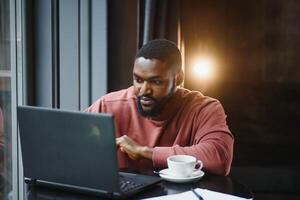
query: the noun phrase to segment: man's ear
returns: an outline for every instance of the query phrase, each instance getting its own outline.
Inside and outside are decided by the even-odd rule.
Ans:
[[[181,69],[180,72],[177,73],[175,78],[176,80],[176,86],[180,86],[183,82],[184,78],[184,73]]]

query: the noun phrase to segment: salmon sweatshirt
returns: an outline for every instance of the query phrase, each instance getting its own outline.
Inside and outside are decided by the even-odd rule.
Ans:
[[[126,89],[104,95],[91,105],[86,111],[93,112],[109,113],[113,115],[115,120],[115,132],[117,138],[123,135],[128,136],[140,145],[153,148],[152,160],[145,159],[135,160],[130,159],[127,154],[118,150],[118,160],[119,168],[140,169],[158,169],[167,168],[167,157],[173,155],[181,154],[192,155],[203,162],[203,170],[210,173],[221,175],[227,175],[230,171],[233,155],[233,150],[234,138],[227,125],[225,112],[221,104],[218,100],[208,97],[197,91],[192,91],[179,87],[164,107],[160,115],[153,117],[145,117],[140,114],[137,107],[137,99],[132,86]]]

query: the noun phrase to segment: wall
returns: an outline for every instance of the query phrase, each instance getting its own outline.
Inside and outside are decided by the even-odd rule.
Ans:
[[[252,188],[256,195],[257,199],[294,199],[299,198],[299,188],[297,181],[300,176],[300,159],[295,154],[300,147],[300,137],[298,133],[300,126],[298,122],[300,117],[300,69],[298,65],[300,59],[297,55],[300,47],[300,29],[297,21],[300,16],[300,1],[271,0],[257,1],[199,1],[189,0],[182,2],[183,33],[185,38],[186,72],[185,86],[191,89],[200,90],[205,94],[219,99],[223,104],[228,117],[228,122],[235,137],[235,145],[232,175]],[[216,60],[216,79],[212,81],[196,80],[191,76],[192,68],[192,60],[195,55],[212,54]]]

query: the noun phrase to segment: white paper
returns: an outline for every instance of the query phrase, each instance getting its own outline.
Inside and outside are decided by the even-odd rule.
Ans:
[[[246,200],[246,198],[243,198],[231,195],[218,192],[215,192],[210,190],[197,188],[197,189],[194,190],[205,200]],[[147,198],[147,200],[181,200],[185,199],[192,200],[198,200],[198,198],[192,191],[188,191],[186,192],[180,193],[178,194],[168,195],[150,198]]]

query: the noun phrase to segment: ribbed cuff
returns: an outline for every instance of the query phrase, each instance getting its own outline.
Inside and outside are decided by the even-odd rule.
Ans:
[[[153,151],[152,160],[154,168],[166,168],[167,166],[167,158],[172,155],[173,155],[172,147],[156,147],[152,149],[154,150]]]

